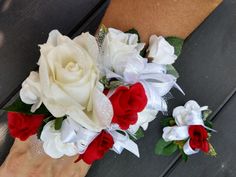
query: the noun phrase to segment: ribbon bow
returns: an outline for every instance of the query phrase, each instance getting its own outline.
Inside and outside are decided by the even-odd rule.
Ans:
[[[116,124],[111,124],[111,127],[107,130],[112,136],[114,140],[114,144],[112,150],[119,154],[125,149],[129,151],[138,157],[140,157],[139,152],[139,150],[137,144],[133,141],[130,138],[127,132],[120,130],[118,125]],[[121,131],[122,133],[117,132],[117,130]]]
[[[95,132],[87,129],[83,127],[79,124],[70,118],[68,118],[63,121],[61,129],[61,139],[63,143],[75,143],[76,146],[79,154],[83,154],[86,150],[89,145],[99,134],[99,132]],[[129,136],[126,132],[122,131],[124,134],[119,133],[116,131],[120,129],[119,128],[117,124],[112,124],[111,127],[106,130],[106,131],[112,135],[114,142],[114,144],[112,150],[119,154],[124,150],[122,149],[126,149],[134,154],[138,157],[139,157],[139,152],[137,144],[131,140],[130,140]]]
[[[176,87],[178,89],[184,94],[184,93],[181,88],[180,88],[176,82],[176,78],[172,75],[168,74],[167,73],[165,65],[161,65],[154,63],[148,63],[146,58],[142,58],[141,56],[137,56],[133,57],[130,57],[128,61],[127,62],[123,62],[117,63],[116,64],[115,68],[119,68],[119,72],[114,72],[110,69],[106,68],[104,69],[106,74],[107,79],[115,78],[122,81],[127,84],[133,84],[137,82],[141,82],[144,87],[148,100],[147,108],[152,109],[163,111],[167,111],[167,106],[166,101],[161,97],[168,93],[172,87]],[[121,68],[123,68],[123,72],[120,72]]]

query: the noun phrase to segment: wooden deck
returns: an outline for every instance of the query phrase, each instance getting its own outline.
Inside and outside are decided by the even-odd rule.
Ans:
[[[175,65],[181,76],[178,82],[185,91],[186,97],[173,90],[173,94],[175,98],[169,101],[169,110],[176,106],[183,104],[190,99],[195,99],[202,105],[209,105],[213,112],[212,119],[218,132],[212,135],[212,143],[219,155],[215,158],[208,157],[201,154],[191,156],[187,163],[181,161],[179,154],[169,157],[156,156],[154,153],[154,148],[156,141],[160,138],[162,131],[158,119],[151,123],[149,128],[145,133],[145,137],[138,141],[141,157],[139,159],[130,153],[125,151],[120,155],[110,152],[101,160],[96,162],[91,168],[87,176],[90,177],[157,177],[161,176],[180,177],[236,177],[236,143],[235,139],[236,133],[236,93],[236,0],[225,0],[186,41],[184,47],[183,52]],[[109,1],[103,0],[72,0],[68,1],[58,0],[56,2],[52,0],[43,1],[33,0],[29,1],[25,0],[16,1],[8,0],[1,0],[0,5],[0,59],[1,63],[0,68],[0,108],[6,105],[18,93],[21,83],[29,73],[29,71],[35,68],[39,55],[37,44],[45,42],[49,31],[53,29],[58,29],[63,33],[72,37],[84,31],[89,31],[94,33],[100,21],[106,7]],[[0,148],[0,161],[3,162],[13,141],[9,136],[4,140],[0,139],[4,143]],[[0,125],[6,123],[6,114],[0,111]],[[157,117],[161,117],[160,113]]]

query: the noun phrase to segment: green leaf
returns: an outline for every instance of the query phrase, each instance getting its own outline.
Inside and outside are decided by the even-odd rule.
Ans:
[[[146,55],[147,48],[145,46],[140,52],[140,56],[145,57]]]
[[[48,117],[43,120],[44,123],[48,123],[50,121],[55,119],[55,117],[51,116]]]
[[[178,140],[173,142],[178,146],[179,150],[182,150],[184,145],[186,142],[186,140]]]
[[[155,154],[160,155],[168,156],[172,154],[178,149],[177,145],[172,142],[166,142],[162,137],[157,143],[155,147]]]
[[[122,85],[124,85],[124,83],[118,80],[114,80],[110,81],[105,77],[107,76],[103,76],[100,80],[100,81],[104,86],[105,88],[110,89],[114,89]]]
[[[137,140],[144,137],[144,133],[142,129],[143,128],[139,128],[135,134],[136,135],[134,135]]]
[[[212,145],[209,143],[210,149],[208,153],[208,155],[215,157],[217,156],[217,153]]]
[[[50,113],[47,109],[43,104],[33,113],[30,111],[32,105],[26,104],[22,102],[20,98],[16,99],[14,103],[13,103],[9,106],[5,108],[2,109],[9,112],[17,112],[33,115],[39,114],[50,115]]]
[[[122,85],[124,85],[123,82],[116,80],[115,81],[111,81],[109,84],[109,89],[114,89]]]
[[[122,130],[116,130],[117,132],[125,136],[127,134]]]
[[[213,128],[213,124],[210,120],[210,116],[209,115],[213,112],[209,109],[206,110],[205,109],[202,113],[202,117],[204,122],[204,125],[212,129]],[[213,132],[211,130],[207,129],[208,132]]]
[[[183,159],[186,163],[188,159],[188,155],[184,153],[184,152],[181,148],[180,151],[182,159],[182,161]]]
[[[139,128],[136,132],[135,134],[130,134],[128,131],[129,138],[133,141],[135,141],[143,137],[144,137],[144,132],[142,128]]]
[[[209,128],[213,129],[213,123],[210,121],[206,120],[205,122],[204,120],[204,125]],[[206,129],[208,133],[211,133],[212,131],[213,130]]]
[[[110,87],[109,84],[109,80],[105,77],[107,76],[103,76],[100,80],[100,81],[104,86],[105,88],[109,88]]]
[[[167,73],[168,74],[170,74],[177,78],[179,78],[179,74],[175,68],[174,69],[173,65],[166,65]]]
[[[130,29],[124,33],[136,34],[138,37],[138,43],[140,43],[140,36],[138,32],[135,28],[131,28],[133,29]]]
[[[164,118],[161,118],[160,120],[160,124],[164,127],[168,126],[172,126],[176,124],[174,118],[172,117],[168,117]]]
[[[166,37],[166,39],[169,43],[171,45],[175,48],[175,55],[179,56],[181,52],[184,41],[183,39],[177,37],[169,36],[171,37]]]
[[[202,113],[202,116],[203,120],[207,120],[207,119],[210,115],[212,112],[212,110],[208,109],[206,111],[205,109]]]
[[[45,125],[46,124],[42,123],[37,132],[37,137],[39,140],[43,129],[43,128]]]
[[[62,125],[62,123],[64,119],[63,117],[60,117],[55,119],[55,123],[54,126],[55,130],[60,130]]]
[[[213,128],[213,123],[207,120],[205,122],[204,120],[204,125],[210,128]]]

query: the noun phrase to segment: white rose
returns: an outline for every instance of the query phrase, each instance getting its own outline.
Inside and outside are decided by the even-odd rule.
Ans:
[[[144,43],[138,43],[138,36],[135,34],[125,33],[119,30],[111,28],[108,29],[108,33],[105,37],[102,48],[103,51],[101,59],[101,66],[104,67],[111,69],[114,67],[117,60],[120,59],[120,55],[121,56],[133,55],[134,53],[139,54],[142,49],[143,49],[144,45]]]
[[[43,148],[46,154],[53,158],[59,158],[63,156],[63,155],[72,156],[77,154],[78,152],[76,145],[73,143],[63,143],[61,139],[61,134],[60,130],[55,130],[54,126],[55,122],[54,120],[49,122],[43,127],[43,129],[40,138],[43,142]]]
[[[33,104],[31,108],[31,112],[33,112],[38,108],[39,108],[42,102],[41,97],[41,90],[40,85],[39,74],[36,72],[32,71],[30,74],[22,84],[22,87],[20,91],[20,97],[23,102],[27,104]]]
[[[149,40],[149,46],[147,50],[148,51],[149,51],[148,57],[153,59],[152,63],[153,62],[158,64],[162,64],[166,65],[169,64],[173,64],[177,58],[177,57],[174,53],[174,47],[169,44],[165,39],[165,38],[161,36],[157,37],[156,35],[152,35]]]
[[[47,43],[40,46],[41,48],[41,55],[38,63],[39,65],[39,73],[42,92],[42,99],[44,104],[51,113],[56,117],[61,117],[67,115],[74,120],[86,128],[91,130],[98,131],[107,127],[111,121],[113,113],[112,106],[108,98],[103,93],[103,89],[99,83],[99,71],[97,67],[98,47],[95,38],[88,33],[84,33],[72,40],[66,36],[61,35],[58,31],[54,30],[49,35]]]
[[[173,111],[173,116],[175,119],[175,121],[178,126],[195,125],[204,125],[204,123],[202,119],[202,112],[201,108],[196,101],[190,100],[184,106],[180,106],[176,107]]]

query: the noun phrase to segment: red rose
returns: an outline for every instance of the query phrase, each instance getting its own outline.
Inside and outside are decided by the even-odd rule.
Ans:
[[[138,114],[137,113],[142,111],[145,107],[147,103],[147,97],[145,93],[145,91],[141,83],[136,83],[129,88],[125,86],[121,86],[117,88],[114,94],[110,97],[110,101],[111,101],[113,107],[114,113],[112,121],[113,123],[117,123],[120,127],[120,128],[124,130],[128,129],[130,125],[132,125],[136,123],[138,118]]]
[[[40,126],[45,116],[43,115],[29,115],[21,113],[13,112],[8,112],[8,126],[11,136],[18,138],[23,141],[24,141],[30,136],[37,133],[38,129]]]
[[[88,164],[92,164],[95,160],[98,160],[102,158],[107,151],[111,148],[112,148],[114,143],[113,138],[110,134],[105,131],[102,131],[91,143],[88,147],[84,153],[84,154],[79,155],[79,157],[75,162],[75,163],[81,160],[81,159]]]
[[[205,128],[201,125],[191,125],[190,127],[189,125],[189,130],[188,130],[190,138],[190,143],[189,143],[191,148],[194,149],[198,149],[202,150],[202,151],[207,153],[209,150],[209,144],[207,138],[208,138],[208,134]]]

